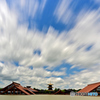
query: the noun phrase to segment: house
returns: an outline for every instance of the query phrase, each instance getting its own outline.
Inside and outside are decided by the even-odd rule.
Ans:
[[[84,88],[77,92],[80,93],[82,93],[80,94],[84,93],[97,92],[99,96],[100,94],[100,82],[95,83],[91,84],[88,85]]]
[[[35,93],[33,92],[39,92],[35,90],[30,87],[31,88],[24,87],[19,84],[20,83],[12,82],[11,84],[7,86],[0,90],[0,94],[5,95],[34,95]]]

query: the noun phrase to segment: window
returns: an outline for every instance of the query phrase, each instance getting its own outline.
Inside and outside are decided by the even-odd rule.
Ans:
[[[6,88],[8,89],[14,86],[13,84],[9,86]]]
[[[96,92],[96,89],[95,89],[91,92]]]
[[[100,85],[97,89],[97,92],[100,92]]]

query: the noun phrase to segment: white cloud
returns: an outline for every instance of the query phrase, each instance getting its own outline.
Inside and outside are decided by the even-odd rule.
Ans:
[[[40,6],[40,10],[42,13],[44,9],[46,4],[47,0],[42,0],[42,3],[40,4],[41,8]]]
[[[59,0],[58,4],[54,12],[54,14],[57,18],[58,21],[62,21],[64,24],[68,24],[68,21],[69,23],[71,16],[72,18],[73,13],[71,8],[69,8],[72,1],[73,0]]]
[[[72,69],[76,67],[74,64],[73,67],[72,65],[70,69]]]
[[[80,71],[82,72],[77,72],[76,74],[72,75],[70,75],[70,76],[66,78],[67,83],[65,84],[68,84],[69,88],[77,88],[75,89],[83,88],[88,84],[99,82],[100,80],[99,78],[100,70],[99,71],[100,67],[98,66],[94,66],[94,67],[87,69]]]
[[[10,0],[9,2],[10,6],[9,4],[10,8],[9,6],[10,10],[12,10],[12,11],[17,13],[18,20],[25,23],[28,19],[28,17],[32,18],[36,18],[36,17],[41,15],[43,11],[46,4],[47,0],[40,0],[42,1],[38,0],[15,0],[17,1]]]
[[[99,11],[93,11],[89,12],[84,15],[79,15],[76,26],[71,30],[68,32],[65,31],[60,33],[52,27],[49,27],[47,34],[45,34],[42,32],[38,31],[38,29],[28,30],[28,29],[27,25],[20,25],[18,24],[17,13],[15,13],[11,10],[9,9],[5,1],[0,1],[0,61],[4,61],[4,64],[0,62],[0,76],[3,82],[5,83],[9,83],[9,80],[16,80],[19,82],[25,82],[22,84],[30,84],[40,88],[43,87],[43,88],[48,87],[44,84],[51,81],[57,86],[63,88],[69,86],[70,88],[73,87],[73,88],[82,87],[86,84],[87,84],[87,80],[88,78],[89,82],[94,82],[98,80],[99,80],[99,70],[95,70],[96,75],[94,75],[93,67],[94,65],[96,69],[99,69],[100,61],[100,56],[99,58],[100,52],[100,45],[99,47],[100,42],[100,38],[99,34],[100,30],[99,25],[100,27],[100,16]],[[69,79],[67,76],[66,80],[60,77],[61,76],[66,75],[65,69],[63,69],[60,72],[56,71],[51,72],[43,68],[43,66],[46,66],[54,68],[56,66],[62,64],[62,61],[66,61],[66,63],[68,63],[72,64],[81,68],[90,68],[69,76]],[[37,55],[32,52],[37,49],[41,50],[41,55]],[[10,63],[19,62],[20,66],[16,67],[16,66]],[[90,50],[86,50],[90,45],[94,45],[93,46]],[[29,66],[33,66],[33,70],[29,69]],[[59,21],[62,17],[64,13],[62,13],[61,18],[60,16]],[[22,2],[23,7],[24,6],[24,2]],[[92,75],[93,78],[89,79]],[[53,76],[58,76],[56,77],[51,77]],[[50,77],[51,78],[46,78],[46,77]],[[82,18],[79,17],[82,16]]]
[[[100,1],[100,0],[91,0],[93,1],[99,5]]]
[[[8,84],[12,81],[14,81],[21,82],[23,86],[30,84],[28,85],[32,85],[32,87],[41,87],[42,89],[42,86],[40,86],[42,83],[43,87],[44,88],[48,87],[46,85],[46,83],[49,83],[48,79],[45,77],[52,77],[52,75],[57,76],[65,75],[65,71],[60,72],[54,71],[56,72],[46,71],[45,69],[41,68],[36,68],[30,69],[26,67],[22,66],[17,66],[17,67],[9,63],[0,63],[0,73],[1,71],[0,76],[1,82],[4,82],[4,85],[1,86],[4,86]],[[55,78],[54,76],[54,81],[55,83],[60,82],[61,84],[60,79],[61,81],[64,79],[59,78]],[[50,81],[50,78],[49,79]],[[6,82],[8,83],[5,83]]]
[[[85,66],[87,67],[92,66],[98,63],[99,65],[99,59],[98,61],[99,57],[98,54],[99,54],[98,50],[100,49],[99,46],[98,47],[100,41],[98,40],[100,40],[99,37],[99,33],[100,29],[99,26],[100,24],[99,19],[100,21],[99,11],[91,11],[93,12],[89,12],[84,15],[83,18],[81,18],[76,25],[69,33],[71,37],[70,36],[70,41],[74,43],[70,44],[73,46],[75,51],[72,54],[72,58],[70,54],[70,57],[69,62],[73,62],[74,64],[78,64],[78,66]],[[87,48],[90,46],[93,45],[93,47],[88,51],[86,51],[86,47]],[[80,49],[77,48],[81,47],[80,48]]]
[[[59,72],[60,71],[56,72],[58,71],[54,71],[53,70],[52,75],[57,76],[61,76],[66,75],[66,72],[65,71]]]

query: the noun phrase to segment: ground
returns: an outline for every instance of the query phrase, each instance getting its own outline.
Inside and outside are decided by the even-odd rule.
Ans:
[[[23,95],[25,96],[20,95],[22,96],[8,95],[0,95],[0,99],[3,100],[74,100],[72,99],[77,100],[100,100],[100,99],[99,95],[98,97],[94,97],[92,96],[93,97],[88,96],[90,97],[86,96],[78,96],[72,97],[69,95],[33,95],[29,96]]]

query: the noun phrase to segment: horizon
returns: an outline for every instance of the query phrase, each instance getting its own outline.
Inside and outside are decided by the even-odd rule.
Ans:
[[[54,88],[56,87],[62,89],[66,89],[70,88],[75,89],[81,89],[89,84],[93,83],[100,82],[99,76],[100,74],[100,45],[99,47],[100,41],[100,0],[0,0],[0,73],[0,87],[5,87],[13,81],[20,83],[23,86],[30,85],[33,87],[40,89],[46,89],[47,85],[50,81],[54,84]]]

